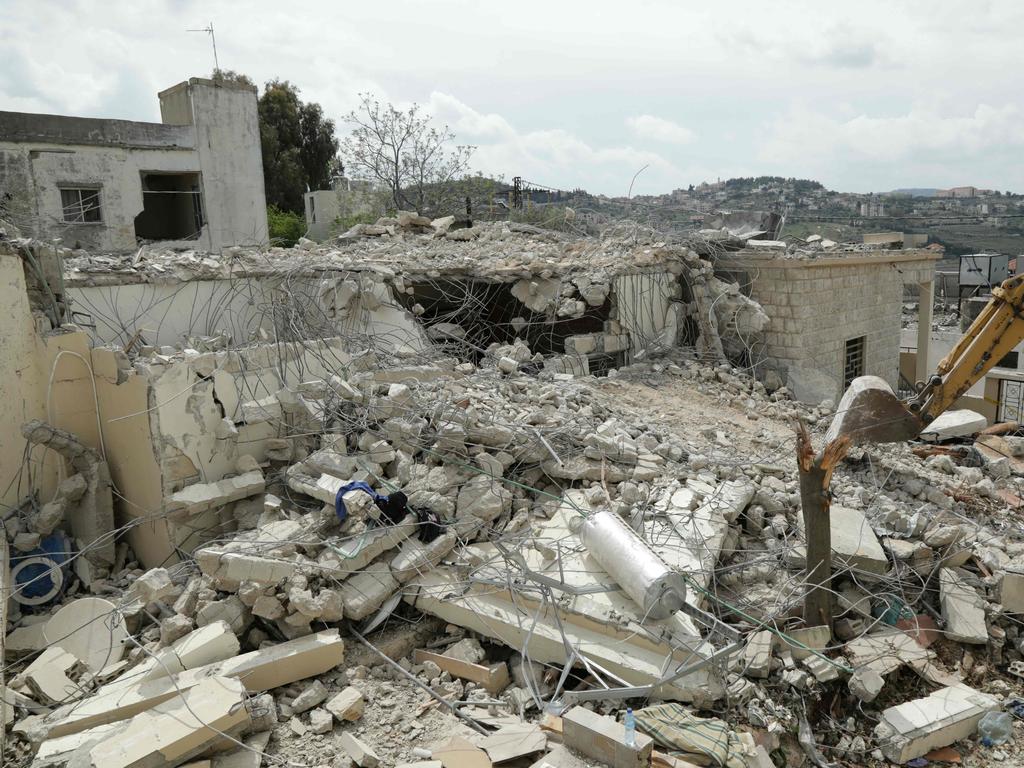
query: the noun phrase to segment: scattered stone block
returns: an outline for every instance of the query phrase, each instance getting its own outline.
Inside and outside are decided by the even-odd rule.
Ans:
[[[326,710],[334,716],[339,722],[352,722],[361,718],[363,714],[365,705],[362,691],[350,685],[328,700],[325,705]]]
[[[252,621],[252,615],[250,610],[237,595],[231,595],[226,598],[208,603],[199,610],[196,615],[196,625],[202,627],[220,621],[226,622],[237,636],[242,634]]]
[[[315,734],[324,734],[330,732],[333,728],[333,719],[331,714],[323,709],[318,708],[312,710],[309,715],[310,725],[311,732]]]
[[[963,684],[959,684],[940,689],[928,696],[885,709],[873,733],[885,757],[892,762],[901,764],[922,756],[936,748],[946,746],[971,736],[976,732],[978,723],[984,714],[1001,708],[998,699],[979,692]]]
[[[860,700],[866,703],[870,703],[878,696],[885,684],[883,677],[877,672],[869,667],[863,667],[856,670],[849,680],[848,685],[850,692]]]
[[[943,617],[946,623],[945,632],[946,637],[958,642],[983,645],[988,642],[989,635],[985,619],[984,602],[974,589],[951,568],[940,569],[940,601]]]
[[[773,642],[773,635],[770,631],[764,630],[752,634],[748,637],[744,652],[744,674],[749,677],[765,679],[769,676]]]
[[[386,599],[396,592],[400,586],[386,563],[374,563],[342,583],[341,596],[345,618],[358,621],[368,616],[382,605]]]
[[[828,625],[787,630],[784,634],[795,642],[790,642],[784,637],[778,637],[777,642],[780,649],[789,651],[792,655],[793,659],[799,661],[815,655],[812,651],[823,652],[831,641],[831,631]]]
[[[563,715],[563,739],[566,746],[614,768],[639,768],[648,764],[653,750],[653,739],[637,731],[634,746],[627,745],[625,739],[625,726],[610,717],[602,716],[577,705]]]
[[[311,709],[324,701],[328,697],[328,692],[323,683],[319,680],[314,680],[311,684],[304,689],[292,702],[290,706],[293,712],[299,714]]]

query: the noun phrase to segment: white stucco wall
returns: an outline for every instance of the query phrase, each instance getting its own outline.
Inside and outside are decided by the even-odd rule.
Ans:
[[[181,91],[187,92],[191,106],[191,123],[196,129],[196,147],[202,172],[211,247],[214,251],[230,245],[264,245],[268,243],[265,194],[256,95],[255,89],[220,85],[208,80],[194,78],[160,94],[163,122],[176,123],[188,117],[181,103]]]
[[[38,235],[49,239],[59,237],[64,245],[98,252],[133,250],[136,246],[134,219],[143,209],[141,171],[197,172],[201,171],[197,153],[189,149],[134,149],[100,146],[69,146],[56,144],[27,144],[0,141],[0,153],[7,155],[11,163],[21,162],[31,183],[27,192],[32,202]],[[64,222],[60,187],[100,185],[101,223],[68,224]],[[208,250],[212,245],[204,227],[204,234],[194,246]]]
[[[264,186],[255,90],[194,78],[160,94],[164,124],[0,112],[0,193],[14,195],[18,229],[44,239],[60,238],[65,245],[101,252],[134,250],[136,246],[134,219],[144,208],[141,171],[200,173],[205,223],[199,238],[186,244],[204,251],[217,251],[231,245],[265,245],[268,240]],[[103,222],[74,224],[64,223],[60,187],[99,186]]]

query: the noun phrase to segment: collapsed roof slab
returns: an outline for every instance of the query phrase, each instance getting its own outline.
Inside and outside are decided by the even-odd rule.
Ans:
[[[412,582],[406,600],[417,609],[520,650],[534,662],[563,665],[569,661],[569,647],[596,668],[635,687],[656,684],[667,670],[701,661],[713,654],[713,648],[696,637],[692,638],[692,647],[675,648],[667,642],[659,642],[630,628],[604,622],[573,612],[555,611],[549,602],[540,602],[530,595],[486,585],[465,589],[463,576],[452,568],[440,567]],[[716,669],[707,667],[657,688],[650,695],[667,699],[708,704],[724,695],[724,686]]]
[[[515,545],[520,566],[566,586],[559,596],[557,617],[549,601],[540,600],[541,591],[522,587],[510,592],[505,586],[510,566],[514,568],[495,544],[473,544],[470,560],[477,562],[470,579],[478,583],[464,591],[465,577],[455,568],[441,567],[409,584],[418,590],[406,599],[418,609],[500,641],[538,661],[564,665],[569,659],[567,647],[632,686],[655,685],[669,669],[695,663],[715,653],[686,613],[677,612],[665,620],[651,620],[579,543],[572,520],[591,507],[582,491],[569,491],[551,519],[536,522],[531,537]],[[699,589],[708,586],[728,528],[751,499],[753,489],[734,482],[714,487],[696,480],[690,485],[668,490],[663,501],[666,522],[658,523],[665,529],[650,537],[653,549],[675,570],[684,573],[697,589],[687,593],[687,602],[698,607],[704,598]],[[719,670],[708,667],[655,690],[658,697],[708,703],[724,694]]]

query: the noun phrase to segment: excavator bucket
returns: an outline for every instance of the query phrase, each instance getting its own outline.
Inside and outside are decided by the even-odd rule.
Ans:
[[[862,376],[853,380],[838,405],[835,415],[826,435],[826,443],[844,435],[849,437],[852,444],[896,442],[911,439],[919,434],[924,425],[896,396],[886,381],[876,376]]]

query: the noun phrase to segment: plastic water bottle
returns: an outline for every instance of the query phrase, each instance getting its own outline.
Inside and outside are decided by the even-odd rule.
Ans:
[[[624,740],[627,747],[634,748],[636,747],[636,724],[632,708],[627,708],[626,713],[624,718],[625,734]]]
[[[1008,712],[988,712],[980,720],[978,726],[978,732],[981,738],[981,743],[988,748],[1005,743],[1011,738],[1013,731],[1013,719]]]

